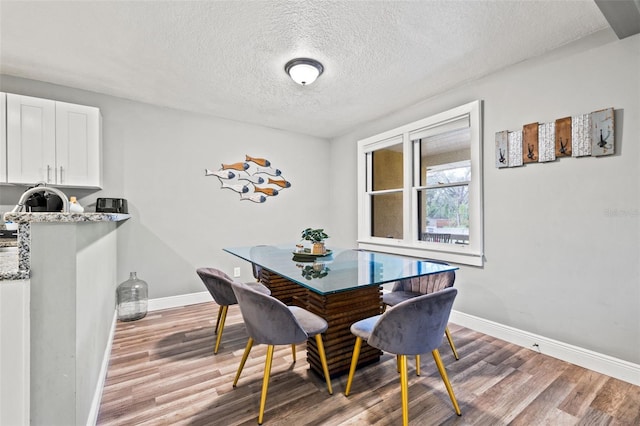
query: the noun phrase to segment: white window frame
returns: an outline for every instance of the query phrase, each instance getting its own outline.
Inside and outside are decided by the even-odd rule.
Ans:
[[[483,266],[483,223],[482,120],[482,102],[478,100],[359,141],[357,165],[358,173],[358,246],[363,249],[446,261],[477,266]],[[424,241],[419,240],[418,198],[419,182],[414,186],[416,173],[415,166],[414,142],[421,133],[434,131],[438,128],[446,129],[449,125],[462,119],[468,119],[471,141],[470,153],[471,167],[471,180],[469,184],[469,244],[452,244]],[[375,237],[371,237],[371,197],[374,193],[369,186],[371,181],[371,152],[400,143],[403,145],[403,238],[399,239]]]

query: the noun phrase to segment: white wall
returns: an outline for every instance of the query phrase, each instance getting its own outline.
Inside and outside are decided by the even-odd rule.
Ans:
[[[241,279],[254,280],[248,263],[223,252],[222,247],[241,245],[292,243],[298,242],[301,230],[307,227],[327,227],[329,183],[327,176],[330,147],[328,141],[303,135],[145,104],[85,91],[2,75],[0,86],[2,91],[100,107],[103,118],[104,189],[96,192],[77,190],[81,204],[93,211],[91,204],[98,197],[122,197],[127,198],[132,219],[121,225],[118,231],[118,281],[123,282],[133,270],[149,284],[149,298],[157,298],[206,291],[194,270],[201,266],[219,267],[230,274],[235,266],[243,267]],[[239,195],[228,189],[221,189],[218,177],[204,175],[204,168],[218,170],[222,164],[243,161],[245,154],[269,159],[293,185],[261,204],[239,200]],[[3,186],[0,205],[12,206],[22,191]]]
[[[605,31],[539,58],[524,62],[375,121],[333,141],[330,162],[341,173],[333,175],[330,229],[341,238],[333,243],[346,246],[356,244],[356,140],[384,131],[476,99],[484,100],[484,187],[485,265],[481,268],[461,266],[456,283],[460,292],[453,309],[458,311],[634,363],[640,363],[640,151],[640,35],[618,41],[611,31]],[[602,158],[564,158],[550,164],[536,164],[514,169],[495,169],[495,133],[502,130],[516,130],[531,122],[544,122],[609,107],[616,109],[616,155]]]

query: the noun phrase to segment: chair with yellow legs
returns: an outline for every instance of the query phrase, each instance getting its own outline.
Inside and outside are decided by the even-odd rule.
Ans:
[[[440,273],[405,279],[395,282],[391,292],[385,293],[382,298],[385,305],[392,307],[403,301],[422,295],[436,292],[448,288],[453,287],[456,278],[455,271],[448,271]],[[447,325],[445,329],[445,334],[456,361],[459,357],[450,332]],[[420,376],[420,356],[416,355],[416,374]],[[444,265],[448,265],[448,263],[429,259],[430,262]]]
[[[408,393],[407,356],[414,356],[424,353],[431,352],[457,415],[462,415],[456,399],[438,350],[446,327],[457,291],[454,287],[437,292],[412,298],[402,302],[380,315],[367,318],[352,324],[351,331],[356,337],[350,370],[345,391],[345,396],[349,396],[361,346],[363,341],[376,348],[397,355],[400,373],[402,412],[403,425],[408,425]]]
[[[217,336],[214,348],[214,355],[218,352],[229,306],[237,304],[236,298],[231,287],[231,283],[234,282],[232,278],[220,270],[213,268],[198,268],[196,271],[214,300],[219,306],[215,330]],[[262,284],[253,282],[247,284],[256,290],[266,294],[270,294],[270,290]]]
[[[277,299],[254,290],[247,285],[233,282],[232,287],[238,301],[240,309],[249,337],[246,347],[234,380],[233,386],[236,387],[238,381],[253,344],[268,344],[263,380],[258,420],[258,424],[262,424],[263,421],[274,349],[274,345],[291,345],[294,355],[295,363],[295,344],[314,337],[318,350],[329,394],[333,393],[321,334],[328,328],[327,322],[320,317],[302,308],[286,305]]]

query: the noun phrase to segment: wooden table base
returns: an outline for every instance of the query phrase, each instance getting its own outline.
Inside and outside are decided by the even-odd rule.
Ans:
[[[342,292],[326,295],[320,295],[297,284],[273,272],[263,269],[261,275],[261,282],[271,290],[273,296],[287,304],[299,306],[324,318],[328,324],[328,330],[322,335],[327,359],[329,373],[331,377],[342,375],[349,371],[355,338],[350,331],[351,324],[365,318],[380,314],[383,310],[380,286],[364,287]],[[312,370],[320,376],[324,376],[315,340],[310,338],[307,342],[307,358]],[[360,354],[358,366],[366,365],[379,360],[381,351],[363,343]]]

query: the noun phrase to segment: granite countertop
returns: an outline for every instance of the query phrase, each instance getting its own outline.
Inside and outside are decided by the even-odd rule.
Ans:
[[[28,279],[30,275],[30,267],[31,223],[66,223],[101,222],[117,222],[129,219],[131,215],[125,214],[101,213],[14,213],[9,212],[4,214],[4,220],[13,222],[18,224],[18,239],[13,241],[13,245],[0,245],[0,247],[17,247],[15,250],[11,249],[3,249],[0,253],[0,281],[7,280],[19,280]]]
[[[15,213],[10,212],[4,214],[4,220],[20,224],[39,222],[64,223],[75,222],[97,222],[108,221],[115,222],[125,220],[130,218],[130,214],[103,213],[27,213],[21,212]]]

